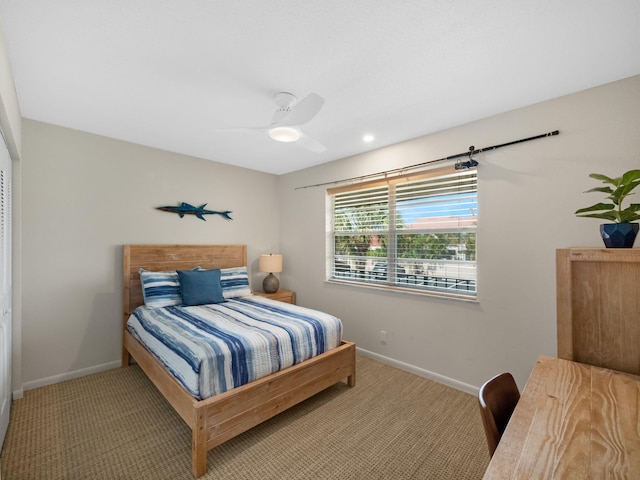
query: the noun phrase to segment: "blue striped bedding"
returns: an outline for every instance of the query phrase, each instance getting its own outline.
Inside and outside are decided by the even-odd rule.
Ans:
[[[194,398],[202,400],[263,377],[339,346],[342,332],[341,321],[330,314],[254,295],[247,295],[216,304],[193,306],[169,306],[160,308],[138,307],[128,319],[127,326],[132,335],[150,350],[153,354]]]

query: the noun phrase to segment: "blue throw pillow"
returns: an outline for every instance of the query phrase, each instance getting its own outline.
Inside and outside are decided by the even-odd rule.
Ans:
[[[213,270],[177,270],[181,288],[182,304],[186,306],[221,303],[225,300],[222,293],[222,289],[220,279],[221,273],[218,268]]]

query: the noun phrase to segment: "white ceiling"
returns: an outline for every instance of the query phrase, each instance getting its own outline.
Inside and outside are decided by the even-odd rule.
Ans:
[[[24,117],[229,164],[280,174],[320,164],[640,73],[640,0],[480,0],[135,0],[0,0],[0,22],[10,56],[21,112]],[[326,99],[323,109],[301,130],[325,144],[328,150],[319,154],[306,151],[298,145],[278,143],[257,132],[222,132],[224,128],[268,125],[275,108],[273,95],[281,90],[293,93],[300,99],[313,91]],[[377,138],[367,145],[361,140],[365,132]]]

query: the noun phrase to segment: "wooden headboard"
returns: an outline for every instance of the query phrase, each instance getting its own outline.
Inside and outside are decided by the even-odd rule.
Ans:
[[[143,268],[150,271],[169,271],[181,269],[191,269],[197,266],[208,269],[238,267],[247,265],[247,245],[178,245],[128,244],[124,246],[123,259],[123,322],[125,323],[133,310],[144,303],[138,269]]]

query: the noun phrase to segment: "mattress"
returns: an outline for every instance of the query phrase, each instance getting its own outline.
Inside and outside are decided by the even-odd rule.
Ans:
[[[143,306],[137,308],[128,319],[127,327],[131,334],[149,350],[193,397],[202,400],[256,380],[301,362],[339,346],[342,333],[342,323],[337,317],[323,312],[254,295],[247,295],[216,304],[192,306],[170,306],[158,308]]]

